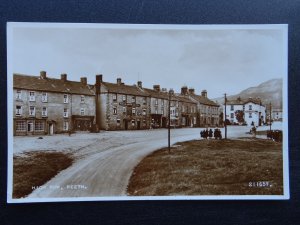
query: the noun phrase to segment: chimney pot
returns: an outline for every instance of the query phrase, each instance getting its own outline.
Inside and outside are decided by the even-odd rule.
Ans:
[[[66,80],[67,82],[67,74],[61,74],[61,80],[65,82]]]
[[[160,90],[160,85],[153,85],[153,89],[159,92]]]
[[[181,94],[183,95],[187,95],[188,94],[188,90],[187,86],[183,86],[181,89]]]
[[[81,77],[80,80],[83,85],[87,85],[87,77]]]
[[[40,78],[42,79],[46,79],[46,71],[40,71]]]
[[[207,92],[208,91],[204,90],[201,92],[201,96],[206,97],[207,97]]]
[[[122,82],[121,78],[117,78],[117,84],[120,85],[122,84]]]
[[[137,84],[139,88],[142,88],[142,81],[138,81]]]
[[[195,89],[194,88],[190,88],[189,91],[190,94],[195,94]]]

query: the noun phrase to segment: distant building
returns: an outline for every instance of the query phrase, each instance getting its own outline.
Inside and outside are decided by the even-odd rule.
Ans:
[[[60,79],[48,78],[45,71],[41,71],[40,76],[30,76],[19,74],[14,74],[13,81],[13,105],[14,131],[14,135],[50,134],[68,132],[71,130],[80,131],[92,130],[91,129],[94,122],[95,108],[94,87],[87,84],[87,78],[83,77],[80,82],[68,81],[66,74],[62,74]]]
[[[242,99],[239,97],[235,100],[227,100],[226,111],[226,120],[230,122],[232,124],[245,124],[249,126],[251,125],[260,126],[264,124],[266,120],[266,109],[259,98],[255,98]],[[223,107],[223,112],[225,112],[225,104]],[[224,122],[225,120],[225,114],[224,116]]]
[[[272,120],[275,121],[282,121],[283,117],[283,113],[282,109],[272,109]]]

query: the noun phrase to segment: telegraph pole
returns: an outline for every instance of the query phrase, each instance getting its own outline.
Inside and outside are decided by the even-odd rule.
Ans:
[[[171,92],[171,89],[169,90],[168,101],[169,99],[168,104],[168,153],[170,153],[170,127],[171,119],[170,112],[171,114],[170,110],[171,94],[172,90]]]
[[[225,139],[227,139],[227,123],[226,125],[227,113],[226,115],[227,102],[226,93],[224,94],[225,98],[225,117],[224,121],[225,131]]]
[[[272,121],[271,123],[272,119],[271,119],[272,105],[270,101],[270,105],[269,110],[270,110],[269,117],[270,129],[270,133],[272,129],[272,127],[271,129],[272,125]]]

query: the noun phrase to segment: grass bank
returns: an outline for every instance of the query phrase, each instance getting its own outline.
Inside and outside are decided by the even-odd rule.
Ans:
[[[33,152],[27,152],[21,155],[17,155],[13,157],[13,198],[20,198],[25,197],[33,191],[33,187],[41,186],[61,171],[69,167],[73,162],[73,157],[69,154],[65,154],[60,152],[46,151],[35,151]]]
[[[249,139],[229,140],[199,140],[177,143],[172,149],[169,155],[167,148],[161,149],[144,158],[134,170],[127,189],[129,195],[140,196],[193,195],[283,195],[283,175],[282,144],[267,140],[247,138]]]

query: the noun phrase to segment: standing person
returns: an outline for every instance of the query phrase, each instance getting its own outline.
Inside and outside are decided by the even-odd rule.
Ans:
[[[211,128],[209,131],[209,139],[211,139],[213,135],[213,132]]]
[[[256,127],[254,125],[251,130],[252,136],[255,137],[256,137]]]
[[[209,134],[209,132],[207,128],[204,133],[205,135],[204,134],[205,139],[207,139]]]

